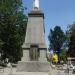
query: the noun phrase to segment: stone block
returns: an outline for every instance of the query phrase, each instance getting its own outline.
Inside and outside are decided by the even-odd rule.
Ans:
[[[26,62],[18,62],[17,69],[18,72],[49,72],[50,68],[49,69],[50,65],[48,62],[33,61],[28,61]]]

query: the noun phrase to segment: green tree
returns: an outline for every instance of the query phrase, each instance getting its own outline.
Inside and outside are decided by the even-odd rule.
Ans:
[[[9,61],[13,62],[17,62],[19,59],[20,61],[20,59],[22,55],[22,48],[21,47],[24,40],[25,33],[27,20],[27,17],[25,16],[23,11],[22,0],[0,0],[0,38],[4,43],[2,47],[3,57],[2,55],[3,59],[9,58]]]
[[[60,58],[61,62],[62,60],[66,63],[67,58],[66,55],[66,50],[62,49],[60,54]]]
[[[0,41],[0,53],[2,53],[1,50],[2,52],[2,47],[4,43],[1,39]]]
[[[54,53],[55,51],[58,55],[58,57],[61,51],[61,49],[65,40],[65,34],[64,33],[59,26],[56,26],[53,31],[51,28],[50,31],[48,38],[50,43],[49,47],[54,50]]]
[[[69,34],[69,39],[70,39],[68,52],[68,56],[73,57],[75,57],[75,21],[73,24],[69,26],[69,32],[68,36]]]

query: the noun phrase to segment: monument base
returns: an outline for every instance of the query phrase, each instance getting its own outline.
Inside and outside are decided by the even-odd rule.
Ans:
[[[50,75],[49,72],[15,72],[17,73],[13,74],[14,75]],[[5,73],[5,75],[6,75],[6,74]]]
[[[35,61],[29,61],[25,62],[19,61],[21,62],[18,62],[17,68],[17,72],[49,72],[50,68],[50,64],[47,62]]]

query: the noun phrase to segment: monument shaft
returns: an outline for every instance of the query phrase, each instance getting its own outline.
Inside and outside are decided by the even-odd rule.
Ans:
[[[42,59],[41,59],[41,54],[42,54],[43,57],[43,61],[44,61],[44,57],[46,59],[46,45],[45,45],[45,35],[44,34],[45,34],[45,30],[44,30],[45,28],[44,28],[44,14],[41,11],[38,10],[34,10],[32,11],[28,14],[28,24],[27,24],[26,37],[25,37],[25,41],[22,47],[24,52],[23,52],[24,54],[23,54],[23,57],[24,59],[23,60],[25,60],[25,57],[27,55],[29,57],[27,58],[28,60],[32,60],[32,59],[30,59],[31,58],[30,55],[34,54],[33,55],[37,56],[36,58],[41,61]],[[34,48],[36,48],[37,49],[37,52],[36,55],[30,51],[32,46],[33,46],[33,49],[34,49],[33,52],[34,52],[35,49]],[[39,57],[37,56],[37,53],[39,53]],[[32,54],[30,54],[31,52]],[[27,51],[29,51],[27,52]],[[43,52],[41,53],[41,52]],[[24,55],[26,55],[24,56]],[[26,52],[25,51],[26,51]],[[28,54],[27,54],[28,53]],[[29,55],[29,56],[28,55]],[[32,57],[33,58],[33,57]],[[34,60],[34,59],[33,59]],[[35,60],[36,60],[36,59]]]

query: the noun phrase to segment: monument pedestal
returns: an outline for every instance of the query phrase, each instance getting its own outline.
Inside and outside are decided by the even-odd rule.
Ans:
[[[40,52],[38,59],[38,61],[47,61],[46,54],[46,50],[44,49],[39,50],[41,49],[38,50],[40,51],[39,54]],[[30,61],[30,54],[29,56],[30,52],[29,51],[30,49],[26,50],[23,50],[23,56],[21,60],[22,61]]]

